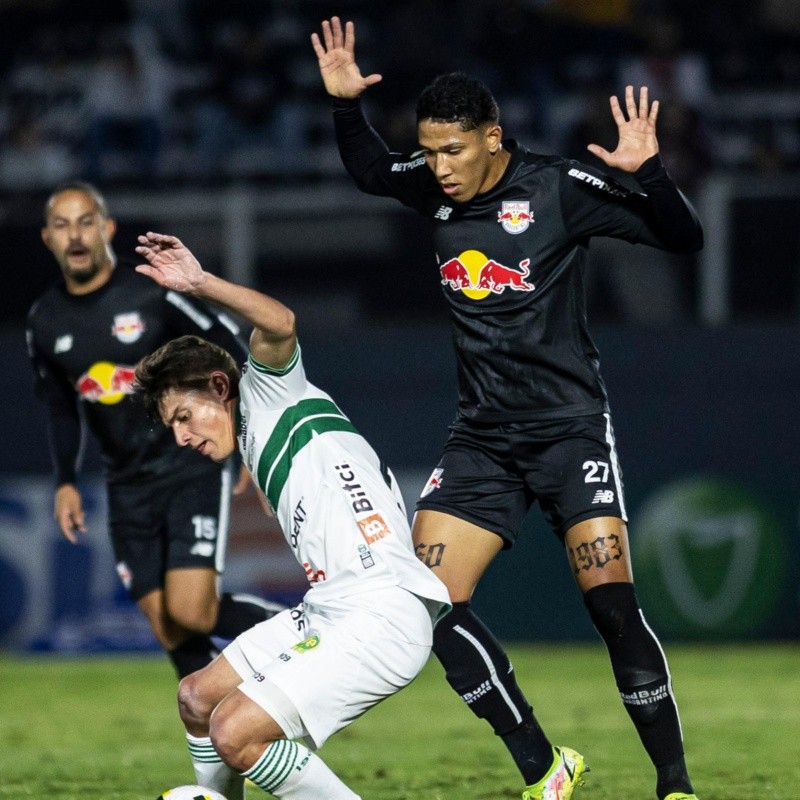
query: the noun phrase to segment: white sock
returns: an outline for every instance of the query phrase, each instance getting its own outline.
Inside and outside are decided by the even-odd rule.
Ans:
[[[210,737],[195,737],[187,733],[186,736],[190,755],[198,785],[213,789],[221,793],[229,800],[244,800],[244,778],[238,773],[223,762],[213,747]]]
[[[242,775],[261,788],[283,800],[361,800],[359,796],[347,787],[330,769],[321,759],[299,743],[285,740],[279,740],[270,744],[255,764]]]

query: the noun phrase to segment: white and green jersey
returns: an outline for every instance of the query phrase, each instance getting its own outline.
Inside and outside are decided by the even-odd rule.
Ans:
[[[415,557],[404,503],[392,475],[329,395],[307,381],[298,347],[287,365],[279,370],[260,364],[250,354],[241,379],[237,419],[239,445],[245,462],[269,502],[296,557],[308,576],[311,588],[306,601],[317,604],[328,604],[352,595],[384,587],[399,586],[428,601],[434,617],[450,603],[445,585]]]

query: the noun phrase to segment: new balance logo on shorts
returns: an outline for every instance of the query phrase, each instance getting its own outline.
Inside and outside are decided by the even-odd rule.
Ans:
[[[595,494],[592,504],[606,504],[614,502],[614,492],[611,490],[598,490]]]

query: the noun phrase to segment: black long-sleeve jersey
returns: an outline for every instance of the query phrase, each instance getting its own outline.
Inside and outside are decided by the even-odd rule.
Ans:
[[[668,176],[656,155],[634,174],[642,192],[630,191],[595,169],[560,157],[534,154],[512,140],[502,143],[511,156],[503,177],[493,188],[465,203],[454,203],[442,190],[421,154],[392,154],[365,119],[359,101],[335,101],[333,114],[342,162],[363,192],[395,198],[424,215],[432,224],[440,280],[450,308],[458,370],[460,416],[480,422],[556,419],[608,411],[607,395],[599,370],[599,355],[587,329],[584,271],[589,242],[592,236],[609,236],[677,252],[693,252],[702,246],[702,228],[692,208]]]
[[[246,359],[247,350],[234,321],[200,301],[163,288],[135,272],[130,266],[118,265],[106,285],[85,295],[70,295],[63,283],[50,288],[34,303],[28,315],[26,332],[29,354],[34,365],[36,393],[47,405],[51,451],[58,485],[74,482],[82,439],[82,426],[78,403],[82,403],[86,422],[101,446],[108,483],[126,483],[165,479],[180,474],[186,477],[220,468],[189,448],[179,448],[170,429],[149,419],[142,405],[131,398],[135,364],[169,340],[185,334],[197,334],[227,349],[239,363]]]

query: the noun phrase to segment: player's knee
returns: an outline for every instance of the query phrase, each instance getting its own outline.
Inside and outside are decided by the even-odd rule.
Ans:
[[[179,599],[168,598],[166,606],[167,614],[171,620],[182,628],[195,633],[208,634],[213,630],[216,624],[218,609],[218,603],[215,597],[203,602],[197,602],[187,603]]]
[[[188,730],[198,726],[207,727],[213,708],[209,701],[205,699],[202,689],[202,683],[197,674],[193,673],[181,679],[178,692],[178,702],[180,717]]]
[[[633,584],[629,583],[607,583],[594,587],[585,593],[583,599],[594,625],[606,643],[610,645],[621,640],[630,628],[641,623],[641,615]]]

